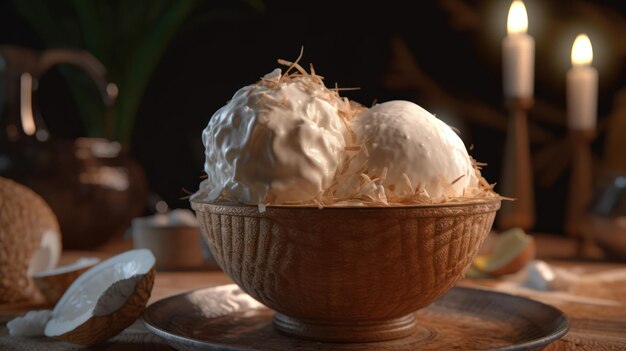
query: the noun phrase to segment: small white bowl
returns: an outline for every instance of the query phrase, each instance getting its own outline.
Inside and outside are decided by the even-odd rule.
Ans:
[[[166,214],[159,214],[149,217],[135,218],[132,223],[132,236],[135,249],[143,248],[150,250],[156,258],[156,269],[161,270],[182,270],[215,269],[217,266],[201,236],[195,217],[191,217],[195,222],[175,220],[185,216],[179,216],[182,211],[176,210]]]

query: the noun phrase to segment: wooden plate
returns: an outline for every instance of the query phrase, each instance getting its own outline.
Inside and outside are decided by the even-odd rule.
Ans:
[[[323,343],[292,338],[277,333],[272,326],[273,311],[265,307],[240,290],[235,284],[198,290],[167,298],[150,305],[143,313],[143,321],[148,329],[165,340],[174,348],[180,350],[383,350],[442,350],[446,349],[481,350],[531,350],[540,349],[560,338],[568,331],[569,325],[563,313],[556,308],[529,299],[501,293],[460,287],[453,288],[439,300],[416,313],[417,327],[413,335],[402,339],[375,343]]]

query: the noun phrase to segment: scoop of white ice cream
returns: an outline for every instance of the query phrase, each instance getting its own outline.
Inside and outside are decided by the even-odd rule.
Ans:
[[[414,194],[417,190],[432,199],[463,196],[466,188],[477,185],[478,181],[472,162],[461,139],[450,127],[421,107],[409,101],[392,101],[376,105],[356,118],[351,127],[357,135],[358,141],[366,146],[369,156],[367,171],[369,178],[387,176],[382,183],[388,200],[392,201],[401,197]]]
[[[212,201],[220,197],[246,203],[261,204],[267,203],[284,204],[313,200],[329,186],[343,160],[348,132],[346,126],[339,115],[336,94],[324,87],[320,80],[309,76],[281,77],[281,69],[276,69],[257,83],[243,88],[236,92],[232,100],[214,114],[202,135],[206,155],[205,170],[208,177],[200,187],[205,189],[206,200]]]

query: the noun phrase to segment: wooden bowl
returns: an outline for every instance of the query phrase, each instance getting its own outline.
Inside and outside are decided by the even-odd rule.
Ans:
[[[470,202],[400,207],[333,207],[321,209],[310,207],[270,206],[261,214],[256,206],[215,204],[192,200],[192,206],[198,217],[203,235],[218,264],[245,292],[277,312],[274,318],[274,328],[285,334],[314,340],[342,342],[364,342],[388,340],[408,336],[413,332],[415,324],[413,312],[431,303],[441,296],[462,277],[474,258],[491,228],[500,199]]]

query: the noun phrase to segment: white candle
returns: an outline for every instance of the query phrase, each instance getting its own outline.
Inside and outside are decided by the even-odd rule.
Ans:
[[[504,39],[502,44],[503,60],[503,74],[504,96],[507,98],[531,98],[533,95],[534,77],[534,53],[535,45],[534,40],[531,36],[527,34],[528,24],[528,20],[525,6],[521,0],[516,0],[512,2],[509,12],[507,23],[507,35]]]
[[[567,98],[568,128],[575,130],[590,130],[595,129],[596,124],[597,106],[598,73],[591,65],[593,54],[591,43],[587,35],[581,33],[575,40],[572,48],[571,57],[572,67],[567,73]]]

